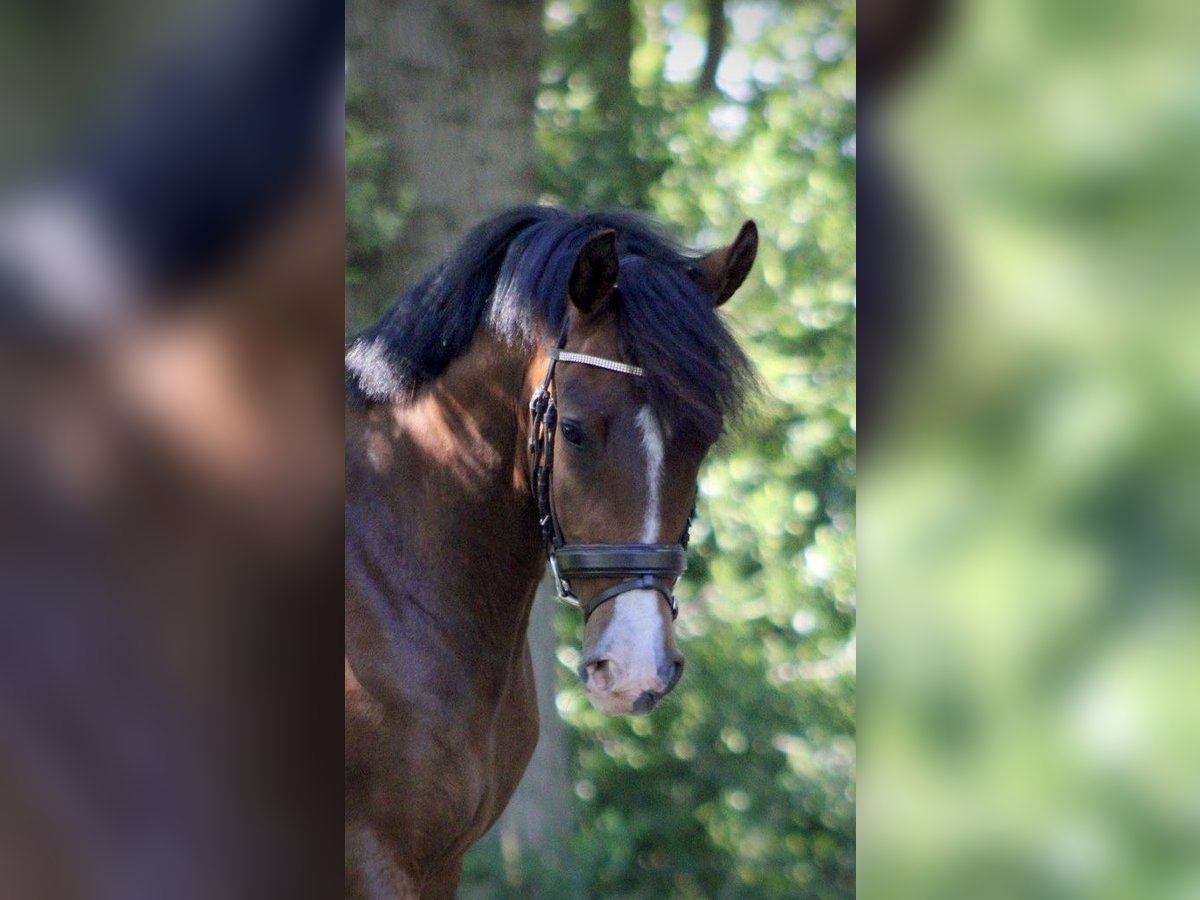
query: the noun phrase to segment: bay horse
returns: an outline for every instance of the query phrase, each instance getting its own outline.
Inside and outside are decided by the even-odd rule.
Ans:
[[[700,463],[741,403],[752,376],[748,361],[716,312],[747,276],[758,249],[756,225],[748,221],[731,244],[704,256],[685,252],[645,218],[624,211],[578,212],[535,206],[513,209],[483,224],[372,327],[350,342],[346,356],[345,647],[346,895],[364,898],[451,898],[460,879],[463,855],[498,818],[520,780],[538,739],[538,719],[527,631],[534,594],[549,557],[560,596],[585,610],[584,660],[579,673],[592,704],[609,714],[647,713],[675,686],[683,666],[673,635],[674,583],[685,567],[687,533]]]

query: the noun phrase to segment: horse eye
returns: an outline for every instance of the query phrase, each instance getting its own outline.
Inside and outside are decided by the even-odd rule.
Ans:
[[[584,437],[580,428],[573,423],[564,421],[561,425],[561,433],[564,439],[569,443],[578,447],[583,445],[584,441]]]

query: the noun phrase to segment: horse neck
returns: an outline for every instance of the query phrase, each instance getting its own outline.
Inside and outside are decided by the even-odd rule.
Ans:
[[[357,581],[361,591],[374,596],[373,614],[413,643],[438,646],[459,667],[489,671],[492,683],[498,666],[511,670],[522,658],[530,607],[544,564],[534,502],[529,493],[526,452],[530,357],[481,332],[466,353],[409,402],[387,404],[347,417],[347,586]]]

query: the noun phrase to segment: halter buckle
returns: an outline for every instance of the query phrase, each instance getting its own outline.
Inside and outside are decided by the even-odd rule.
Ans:
[[[582,608],[579,599],[574,595],[565,579],[560,575],[557,558],[553,552],[548,555],[549,563],[552,571],[558,600],[576,608]]]
[[[538,388],[532,396],[529,405],[531,424],[529,440],[529,452],[532,456],[537,452],[539,441],[543,438],[539,433],[549,403],[547,391],[544,386]]]

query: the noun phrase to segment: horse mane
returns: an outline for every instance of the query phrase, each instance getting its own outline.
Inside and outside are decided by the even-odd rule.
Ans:
[[[588,238],[605,227],[616,230],[620,272],[613,298],[619,339],[624,358],[644,368],[650,405],[667,427],[709,442],[720,436],[727,418],[737,414],[753,381],[751,365],[714,309],[711,297],[699,282],[696,263],[700,256],[684,249],[646,217],[620,209],[570,212],[544,205],[513,208],[477,226],[447,258],[404,295],[380,320],[350,341],[344,362],[348,403],[361,408],[382,402],[408,402],[422,386],[437,378],[465,350],[482,324],[511,345],[533,348],[538,340],[560,332],[569,307],[566,286],[578,252]]]

